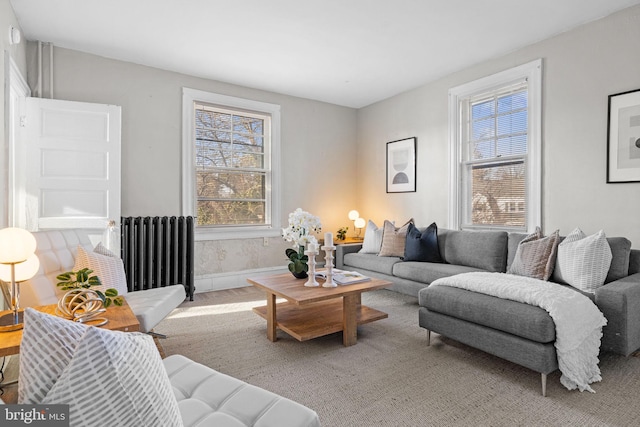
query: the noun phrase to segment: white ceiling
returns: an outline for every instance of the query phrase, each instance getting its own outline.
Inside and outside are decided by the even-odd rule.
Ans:
[[[225,0],[10,0],[26,39],[50,42],[57,46],[205,78],[357,108],[362,107],[421,85],[469,66],[506,53],[636,4],[640,4],[640,0]]]

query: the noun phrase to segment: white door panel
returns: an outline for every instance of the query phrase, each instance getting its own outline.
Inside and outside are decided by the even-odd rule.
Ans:
[[[35,98],[27,98],[27,124],[26,139],[27,155],[26,204],[25,227],[32,230],[55,228],[105,228],[109,219],[120,220],[120,121],[121,109],[117,106]]]

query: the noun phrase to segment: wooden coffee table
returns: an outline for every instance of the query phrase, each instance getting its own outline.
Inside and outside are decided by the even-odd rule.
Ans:
[[[369,281],[348,285],[339,285],[333,288],[315,287],[304,287],[306,280],[296,279],[289,273],[256,277],[246,279],[250,284],[266,291],[267,305],[252,310],[267,320],[267,338],[271,341],[277,341],[276,328],[280,329],[300,341],[304,341],[342,331],[344,347],[357,344],[357,326],[386,318],[388,314],[361,304],[361,293],[390,286],[391,282],[373,278]],[[276,304],[276,297],[285,298],[286,302]],[[322,285],[323,279],[317,280]]]
[[[111,305],[105,312],[100,314],[99,317],[107,318],[109,321],[101,328],[112,330],[118,330],[126,332],[132,332],[139,331],[140,323],[125,300],[122,306]],[[0,333],[0,357],[19,353],[23,330],[19,330],[11,332],[4,332]],[[54,315],[57,305],[56,303],[51,305],[32,307],[35,309],[45,313]],[[86,325],[91,325],[91,322],[87,322]]]

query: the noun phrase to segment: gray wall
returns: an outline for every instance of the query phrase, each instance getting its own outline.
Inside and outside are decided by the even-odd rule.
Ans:
[[[640,7],[634,7],[506,55],[469,68],[418,88],[358,110],[358,205],[362,215],[379,223],[388,218],[401,223],[413,216],[420,227],[434,222],[447,228],[448,190],[448,89],[541,57],[543,61],[543,226],[547,233],[559,228],[563,235],[580,226],[588,234],[603,228],[606,234],[627,236],[637,249],[640,244],[640,183],[606,184],[607,117],[608,95],[640,88]],[[385,144],[389,141],[412,136],[418,137],[418,177],[416,193],[385,194]]]
[[[354,160],[356,156],[356,111],[349,108],[236,86],[105,58],[67,49],[55,48],[54,53],[54,92],[57,99],[120,105],[122,110],[122,212],[124,216],[181,215],[181,128],[182,88],[186,87],[281,105],[282,223],[286,224],[288,213],[299,207],[321,217],[324,231],[335,231],[348,223],[347,212],[355,207]],[[262,239],[242,239],[196,243],[196,275],[203,276],[244,270],[286,266],[284,250],[287,246],[280,237],[272,237],[265,248]],[[29,71],[35,70],[36,43],[29,43]]]

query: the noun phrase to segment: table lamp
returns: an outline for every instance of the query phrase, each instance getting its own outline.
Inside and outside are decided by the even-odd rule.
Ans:
[[[15,228],[5,228],[0,231],[0,280],[11,284],[10,301],[10,310],[0,313],[0,332],[6,332],[22,329],[22,318],[23,312],[19,310],[19,283],[29,279],[35,275],[39,268],[39,261],[35,253],[36,245],[36,241],[33,235],[29,232],[23,229]]]
[[[356,232],[356,238],[360,238],[361,230],[366,226],[366,222],[364,218],[360,218],[360,217],[354,221],[354,225]]]

